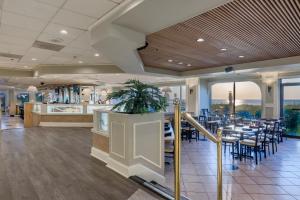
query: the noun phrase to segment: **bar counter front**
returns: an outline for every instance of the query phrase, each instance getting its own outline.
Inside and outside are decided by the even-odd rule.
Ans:
[[[60,127],[93,127],[93,109],[99,109],[104,111],[109,110],[113,107],[111,105],[103,104],[60,104],[53,104],[31,103],[25,103],[24,110],[24,126],[27,128],[37,126]]]

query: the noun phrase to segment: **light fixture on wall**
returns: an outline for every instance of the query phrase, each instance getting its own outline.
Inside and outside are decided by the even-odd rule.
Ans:
[[[272,89],[272,86],[271,85],[267,85],[267,89],[268,93],[271,93]]]
[[[272,86],[274,82],[274,79],[271,77],[266,77],[264,80],[265,84],[266,83],[268,95],[269,94],[272,92]]]

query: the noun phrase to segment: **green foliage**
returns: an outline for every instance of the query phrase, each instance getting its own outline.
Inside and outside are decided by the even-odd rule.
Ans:
[[[119,102],[111,109],[118,112],[122,112],[132,114],[139,114],[152,112],[165,111],[167,106],[167,101],[165,97],[160,92],[159,88],[151,85],[145,84],[137,80],[129,80],[123,84],[125,84],[125,88],[118,91],[113,92],[108,95],[107,99],[110,100],[114,99]]]
[[[289,129],[293,130],[297,129],[299,120],[299,115],[298,111],[293,110],[291,109],[287,109],[286,107],[284,115],[285,113],[286,124]]]
[[[243,118],[253,118],[251,117],[260,118],[261,116],[261,111],[262,109],[260,105],[255,105],[244,104],[240,105],[237,105],[236,107],[236,111],[237,115]],[[218,113],[223,114],[229,114],[229,105],[227,104],[212,104],[212,110]]]

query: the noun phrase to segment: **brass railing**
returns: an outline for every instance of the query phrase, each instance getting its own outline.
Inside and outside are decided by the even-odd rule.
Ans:
[[[200,132],[199,133],[207,137],[208,139],[217,144],[217,198],[218,200],[222,200],[222,130],[218,129],[217,133],[217,137],[212,134],[207,130],[193,118],[190,114],[186,113],[182,113],[182,117],[188,122],[196,129]],[[175,111],[174,125],[175,131],[175,179],[174,183],[175,195],[175,200],[180,200],[181,198],[180,185],[180,168],[181,164],[180,160],[181,150],[181,115],[179,99],[174,101]]]

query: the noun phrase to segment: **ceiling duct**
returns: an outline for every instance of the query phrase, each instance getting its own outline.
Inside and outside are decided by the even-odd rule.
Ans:
[[[0,52],[0,57],[9,58],[12,60],[16,60],[19,61],[23,56],[24,55],[20,55],[8,53]]]
[[[33,44],[32,47],[43,49],[49,50],[52,51],[57,51],[57,52],[64,48],[66,46],[62,45],[61,45],[50,43],[39,41],[36,40]]]

